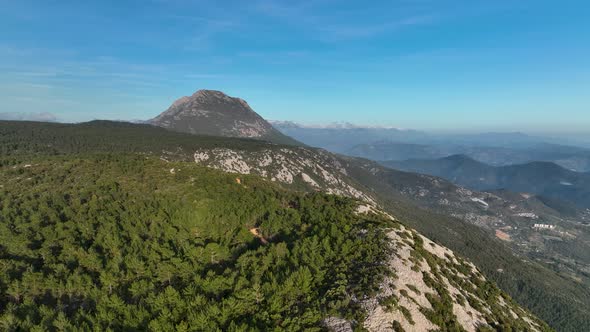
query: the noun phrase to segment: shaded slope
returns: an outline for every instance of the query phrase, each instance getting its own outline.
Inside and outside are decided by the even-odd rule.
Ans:
[[[533,162],[525,164],[496,167],[490,166],[476,161],[463,155],[456,155],[440,159],[427,160],[387,161],[382,164],[397,169],[438,176],[463,186],[478,190],[506,189],[517,192],[526,192],[573,202],[581,207],[590,208],[590,176],[586,173],[580,173],[568,170],[550,162]]]
[[[399,171],[382,167],[373,162],[347,158],[349,175],[370,188],[387,211],[398,217],[405,223],[431,239],[441,243],[458,253],[468,258],[480,268],[486,276],[494,281],[520,303],[525,305],[560,331],[578,331],[590,328],[590,288],[585,284],[576,282],[558,274],[541,264],[522,258],[504,244],[494,238],[493,234],[462,216],[473,214],[483,216],[489,215],[488,211],[478,212],[478,203],[468,200],[462,201],[459,195],[454,199],[447,197],[449,193],[463,192],[461,188],[439,178]],[[458,204],[451,206],[442,203],[439,198],[432,195],[443,193],[445,197]],[[452,218],[453,211],[459,214]]]
[[[553,162],[567,169],[582,172],[590,171],[590,150],[577,147],[553,144],[539,143],[528,146],[509,145],[505,146],[493,146],[493,141],[489,141],[490,146],[477,146],[470,145],[466,142],[454,142],[442,140],[438,142],[415,144],[393,141],[375,141],[368,143],[356,145],[344,151],[346,155],[365,158],[377,161],[402,161],[410,159],[437,159],[459,154],[465,155],[475,160],[494,166],[501,166],[521,164],[537,161],[546,161]]]

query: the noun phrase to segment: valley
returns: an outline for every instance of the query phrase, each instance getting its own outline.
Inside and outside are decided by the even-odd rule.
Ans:
[[[571,171],[551,162],[535,162],[497,167],[491,166],[474,160],[464,155],[454,155],[447,158],[419,160],[414,159],[403,161],[385,161],[381,164],[397,169],[442,177],[457,184],[476,190],[490,190],[505,189],[516,193],[521,192],[534,194],[540,196],[573,203],[581,209],[590,209],[590,174]]]

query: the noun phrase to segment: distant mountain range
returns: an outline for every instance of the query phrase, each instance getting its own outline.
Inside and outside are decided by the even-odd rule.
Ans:
[[[273,121],[273,126],[283,133],[311,146],[320,147],[333,152],[380,161],[386,160],[431,159],[441,158],[457,154],[464,154],[476,160],[495,166],[500,166],[525,163],[535,161],[551,161],[571,170],[583,172],[590,171],[590,149],[582,147],[565,145],[559,140],[549,138],[532,136],[517,132],[452,135],[433,134],[414,130],[374,127],[365,127],[348,124],[321,126],[308,126],[286,121]]]
[[[533,135],[520,132],[492,132],[470,133],[436,133],[392,126],[370,125],[362,125],[346,122],[333,122],[325,124],[303,124],[293,121],[286,121],[270,120],[269,122],[277,129],[302,141],[316,137],[320,137],[332,134],[347,134],[354,130],[362,134],[357,135],[358,140],[351,145],[348,139],[337,145],[342,149],[348,149],[355,145],[372,143],[379,141],[433,145],[443,144],[448,145],[481,146],[517,148],[525,148],[544,143],[590,148],[590,137],[581,135],[574,137],[553,137]],[[319,147],[325,148],[322,141],[318,141]]]
[[[220,91],[210,90],[199,90],[192,95],[179,98],[165,111],[147,122],[151,124],[175,131],[194,134],[215,136],[249,138],[269,141],[275,143],[300,145],[300,143],[281,133],[277,130],[251,108],[245,100],[229,96]]]
[[[472,146],[448,144],[429,145],[381,141],[368,144],[358,145],[344,152],[349,155],[376,160],[385,160],[400,161],[410,159],[436,159],[458,154],[465,155],[475,160],[495,166],[501,166],[526,163],[536,161],[549,161],[571,170],[581,172],[590,171],[590,150],[576,147],[544,143],[540,143],[526,147],[516,148],[485,146]]]
[[[382,164],[396,169],[432,175],[441,177],[460,185],[477,190],[484,190],[505,189],[515,192],[525,192],[572,202],[584,208],[590,208],[590,174],[572,171],[550,162],[533,162],[522,164],[497,167],[488,165],[477,161],[464,155],[454,155],[439,159],[395,161],[384,161]]]
[[[427,139],[429,135],[423,132],[412,130],[407,130],[395,128],[379,127],[365,127],[348,124],[335,124],[324,126],[313,126],[303,125],[289,121],[271,121],[272,125],[284,134],[311,146],[323,148],[336,153],[344,153],[353,147],[359,144],[366,144],[381,140],[410,142],[415,141],[422,141]]]

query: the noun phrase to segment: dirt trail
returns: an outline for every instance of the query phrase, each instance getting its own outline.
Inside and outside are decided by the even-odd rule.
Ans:
[[[267,244],[268,242],[260,233],[259,228],[251,228],[249,231],[256,237],[260,239],[260,240],[263,244]]]

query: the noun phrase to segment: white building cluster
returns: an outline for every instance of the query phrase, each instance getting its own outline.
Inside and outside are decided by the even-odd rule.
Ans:
[[[534,223],[533,228],[540,229],[554,229],[555,227],[555,225],[543,224],[535,224]]]

